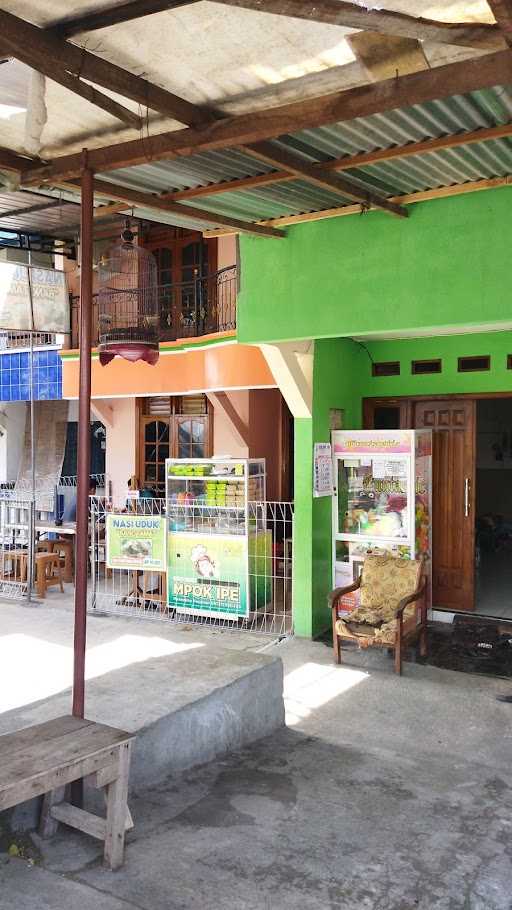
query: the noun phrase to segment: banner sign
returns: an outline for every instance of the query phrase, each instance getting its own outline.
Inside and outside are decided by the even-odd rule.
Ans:
[[[39,332],[60,333],[69,333],[69,300],[65,273],[58,270],[21,265],[14,263],[0,263],[0,330],[34,330]]]
[[[355,456],[360,453],[365,455],[378,454],[392,455],[397,454],[411,454],[411,431],[385,430],[345,431],[334,431],[332,436],[335,455],[344,454],[348,456]]]
[[[181,612],[198,615],[212,615],[228,618],[249,615],[247,538],[243,536],[212,535],[171,532],[168,541],[168,605]]]
[[[127,513],[119,514],[111,513],[106,515],[106,563],[109,568],[114,568],[166,572],[166,532],[165,517],[156,515],[131,515]]]

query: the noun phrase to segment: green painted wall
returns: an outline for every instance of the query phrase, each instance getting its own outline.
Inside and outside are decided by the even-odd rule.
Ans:
[[[358,389],[359,377],[367,359],[366,353],[349,339],[319,340],[315,345],[313,379],[313,418],[295,420],[295,509],[294,546],[294,619],[296,635],[313,637],[325,629],[330,619],[327,607],[327,596],[332,587],[331,546],[331,514],[332,502],[329,497],[313,498],[313,443],[330,441],[329,411],[332,407],[344,409],[344,419],[347,426],[360,427],[361,399]]]
[[[463,325],[481,325],[511,320],[510,257],[512,238],[512,189],[508,187],[409,206],[409,219],[398,219],[380,212],[324,220],[289,228],[287,239],[279,241],[241,236],[241,291],[238,303],[238,337],[241,342],[316,338]]]
[[[443,336],[406,340],[365,343],[374,361],[400,361],[400,375],[391,377],[372,377],[370,360],[367,355],[358,386],[362,397],[413,395],[435,395],[449,393],[503,392],[512,390],[512,370],[507,370],[507,355],[512,355],[512,331]],[[458,357],[477,356],[491,355],[491,367],[490,371],[458,373]],[[442,373],[429,375],[411,375],[411,360],[442,359]]]

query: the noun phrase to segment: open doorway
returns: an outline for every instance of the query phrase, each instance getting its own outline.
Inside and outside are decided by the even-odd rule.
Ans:
[[[512,398],[498,398],[477,401],[476,416],[476,454],[475,543],[475,608],[478,613],[504,618],[512,619]]]

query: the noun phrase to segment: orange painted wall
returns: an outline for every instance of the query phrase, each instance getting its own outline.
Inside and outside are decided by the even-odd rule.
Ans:
[[[276,383],[263,355],[258,347],[235,344],[214,345],[200,350],[190,350],[185,352],[162,354],[154,367],[142,362],[132,363],[117,357],[108,366],[102,367],[96,357],[92,361],[92,397],[107,398],[132,396],[184,394],[197,391],[224,390],[240,388],[275,387]],[[79,360],[63,358],[63,398],[78,398]]]

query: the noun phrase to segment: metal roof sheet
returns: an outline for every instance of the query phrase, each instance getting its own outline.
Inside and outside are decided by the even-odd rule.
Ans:
[[[512,119],[512,86],[499,86],[492,89],[444,99],[281,137],[279,141],[310,162],[328,160],[451,135],[507,123]],[[389,196],[400,195],[482,179],[512,174],[512,138],[501,138],[384,161],[349,170],[344,173]],[[273,170],[240,149],[226,149],[111,171],[103,178],[140,191],[162,193],[268,173]],[[298,179],[185,200],[189,207],[195,206],[218,214],[251,221],[276,218],[350,204],[352,200],[334,191]]]
[[[24,192],[8,192],[0,193],[0,229],[42,234],[65,239],[72,237],[76,232],[80,214],[77,204],[73,202],[51,198],[41,194]],[[39,209],[30,211],[33,207],[44,206]],[[11,213],[6,215],[1,213]]]

